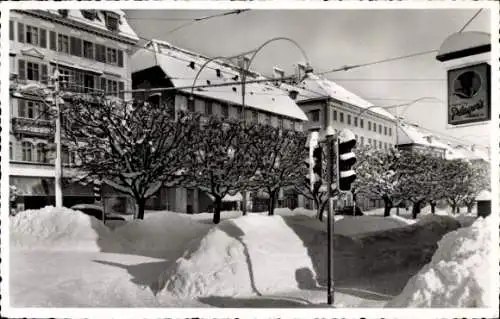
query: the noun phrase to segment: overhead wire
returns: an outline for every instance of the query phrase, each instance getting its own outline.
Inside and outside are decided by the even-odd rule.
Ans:
[[[458,33],[462,33],[466,28],[479,14],[482,10],[482,8],[480,8],[464,25],[459,31]]]

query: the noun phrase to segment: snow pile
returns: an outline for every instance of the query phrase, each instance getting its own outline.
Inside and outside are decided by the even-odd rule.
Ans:
[[[164,211],[146,214],[144,220],[133,220],[122,226],[115,229],[114,234],[124,240],[127,244],[127,251],[132,254],[138,254],[153,257],[168,257],[172,253],[184,248],[185,243],[193,238],[198,237],[207,231],[211,226],[210,224],[201,223],[189,217],[190,215],[174,213]]]
[[[491,218],[479,218],[469,227],[456,230],[445,235],[438,244],[438,249],[433,256],[431,262],[423,267],[407,284],[401,294],[396,297],[385,306],[390,307],[487,307],[490,299],[490,274],[488,260],[493,248],[490,227]]]
[[[10,239],[11,247],[21,249],[38,250],[36,249],[50,250],[93,251],[93,252],[104,251],[121,251],[122,247],[119,241],[114,238],[112,231],[96,218],[86,215],[81,212],[65,208],[57,208],[50,206],[37,210],[28,210],[21,212],[10,218]]]
[[[346,236],[350,236],[369,233],[403,227],[413,224],[415,221],[408,220],[404,218],[395,216],[384,217],[380,216],[343,216],[343,218],[335,221],[334,230],[335,234]]]
[[[298,288],[297,275],[298,271],[310,270],[311,279],[314,275],[312,271],[313,267],[306,248],[301,240],[287,224],[282,216],[264,216],[257,214],[221,222],[218,226],[213,228],[202,238],[194,242],[182,258],[178,259],[175,265],[165,271],[159,278],[159,287],[163,287],[161,294],[172,294],[177,297],[188,298],[214,296],[229,296],[263,294]]]

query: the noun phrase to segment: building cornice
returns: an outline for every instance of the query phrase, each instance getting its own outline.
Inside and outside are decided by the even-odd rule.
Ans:
[[[117,41],[123,42],[130,45],[135,45],[139,41],[110,31],[106,31],[81,22],[59,17],[53,14],[40,10],[12,10],[15,12],[29,15],[60,24],[86,32],[96,35]]]

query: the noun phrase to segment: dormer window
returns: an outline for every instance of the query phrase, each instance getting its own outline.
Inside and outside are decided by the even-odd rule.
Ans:
[[[108,12],[110,11],[106,12],[106,26],[109,30],[113,31],[117,31],[118,29],[119,19],[119,15],[113,12]]]
[[[63,17],[67,17],[68,15],[68,11],[70,10],[60,9],[59,8],[58,13]]]
[[[81,10],[81,13],[83,17],[87,19],[92,20],[96,19],[97,15],[97,10]]]

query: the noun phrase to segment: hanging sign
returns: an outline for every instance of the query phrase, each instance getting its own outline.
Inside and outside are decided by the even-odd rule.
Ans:
[[[486,63],[479,64],[453,69],[448,71],[448,124],[455,125],[479,122],[489,121],[491,117],[490,78],[490,65]]]

